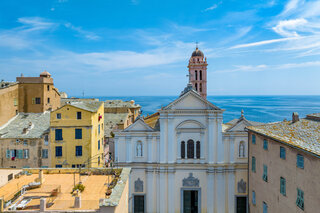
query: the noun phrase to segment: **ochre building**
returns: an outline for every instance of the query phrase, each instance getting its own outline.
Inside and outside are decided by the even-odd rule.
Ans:
[[[103,145],[104,131],[104,106],[103,102],[71,102],[52,112],[50,116],[50,135],[51,139],[52,161],[51,166],[59,168],[65,167],[67,168],[74,167],[102,167],[104,163]]]

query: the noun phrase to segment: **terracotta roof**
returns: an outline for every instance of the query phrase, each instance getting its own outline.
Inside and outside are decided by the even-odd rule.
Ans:
[[[320,156],[320,122],[318,121],[307,119],[300,119],[299,121],[293,122],[289,121],[285,121],[274,123],[258,126],[253,126],[246,128],[252,131],[272,138],[276,140],[296,147],[312,153],[316,155]]]
[[[161,113],[157,112],[144,118],[144,122],[151,127],[156,130],[160,130],[160,125],[159,120],[160,114]]]

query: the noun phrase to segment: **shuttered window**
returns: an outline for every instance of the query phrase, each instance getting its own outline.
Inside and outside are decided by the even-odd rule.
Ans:
[[[188,140],[187,145],[187,158],[194,158],[194,141],[192,140]]]
[[[303,169],[304,167],[304,157],[302,155],[298,154],[297,155],[297,167]]]
[[[297,188],[297,197],[296,204],[300,209],[304,210],[304,193],[301,189]]]
[[[280,158],[282,159],[286,159],[286,151],[284,147],[280,146]]]
[[[255,191],[252,191],[252,204],[255,205],[256,205],[256,195]]]
[[[181,158],[184,159],[185,157],[185,143],[183,140],[181,143]]]
[[[55,132],[55,140],[63,140],[62,133],[62,129],[56,129]]]
[[[75,139],[82,139],[82,129],[75,129]]]
[[[268,150],[268,142],[265,138],[263,141],[263,148],[266,150]]]
[[[286,193],[286,179],[282,177],[280,177],[280,193],[284,195],[285,197]]]
[[[263,165],[263,176],[262,177],[265,182],[269,181],[268,180],[268,169],[266,165]]]
[[[256,144],[256,137],[253,133],[252,136],[252,144]]]
[[[196,144],[196,158],[199,159],[200,159],[200,153],[201,155],[200,147],[201,149],[200,145],[200,141],[197,141]]]
[[[252,172],[256,172],[256,159],[253,155],[252,158]]]

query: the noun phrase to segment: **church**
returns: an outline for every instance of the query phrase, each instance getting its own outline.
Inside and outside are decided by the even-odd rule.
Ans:
[[[247,162],[248,152],[248,137],[244,127],[257,125],[261,123],[247,121],[242,110],[240,117],[227,123],[223,123],[223,114],[224,110],[207,101],[207,60],[202,52],[197,47],[192,54],[188,64],[189,74],[189,83],[177,99],[160,109],[154,114],[144,118],[138,117],[133,124],[121,131],[115,132],[115,143],[114,158],[118,166],[132,167],[129,185],[129,211],[135,213],[164,213],[168,212],[191,213],[227,213],[247,213],[247,195],[248,185],[247,176],[248,166]]]

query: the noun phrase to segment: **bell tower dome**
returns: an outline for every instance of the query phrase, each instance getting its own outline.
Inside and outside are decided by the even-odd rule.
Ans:
[[[196,48],[193,52],[188,64],[189,72],[189,83],[191,83],[196,91],[204,98],[206,99],[207,97],[207,65],[208,65],[205,57],[204,56],[203,52],[198,49],[197,45]]]

